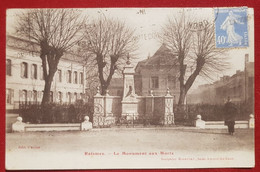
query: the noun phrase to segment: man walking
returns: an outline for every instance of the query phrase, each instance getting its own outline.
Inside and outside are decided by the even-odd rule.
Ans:
[[[233,135],[234,132],[235,118],[237,111],[235,104],[232,103],[230,99],[230,97],[228,97],[227,101],[224,106],[225,123],[225,125],[229,126],[228,127],[228,131],[230,135]]]

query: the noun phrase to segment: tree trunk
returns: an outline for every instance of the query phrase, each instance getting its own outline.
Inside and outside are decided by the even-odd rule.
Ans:
[[[41,47],[42,49],[41,57],[42,61],[43,71],[45,83],[44,91],[41,105],[44,106],[50,102],[50,95],[51,87],[54,75],[57,70],[57,68],[59,61],[63,54],[63,52],[47,46],[45,44],[45,47]],[[47,67],[48,65],[48,69]]]
[[[110,74],[107,79],[108,80],[104,80],[104,78],[100,80],[101,82],[101,95],[105,95],[107,90],[108,90],[108,88],[110,84],[110,82],[112,78],[112,74]]]
[[[181,54],[180,53],[179,57],[178,61],[179,59],[180,69],[180,74],[179,78],[180,86],[180,94],[179,98],[178,105],[183,105],[185,100],[186,93],[185,90],[186,92],[184,81],[185,83],[184,78],[186,71],[186,65],[184,65],[184,56],[185,55]]]
[[[114,56],[111,57],[111,61],[109,74],[106,80],[105,80],[103,72],[104,72],[103,70],[106,64],[107,63],[103,62],[103,56],[101,54],[97,54],[96,61],[97,59],[98,66],[99,78],[101,86],[101,95],[105,95],[108,88],[110,84],[110,82],[114,73],[115,69],[115,64],[118,58],[119,57],[115,58],[117,59],[113,58]]]
[[[107,88],[108,90],[108,84],[107,86],[106,82],[102,84],[101,87],[101,95],[105,95],[106,93]]]
[[[42,104],[40,105],[45,106],[50,100],[50,94],[51,86],[52,82],[45,80],[45,84],[43,96],[42,100]]]
[[[45,79],[45,84],[43,97],[42,102],[42,104],[40,105],[44,106],[50,102],[50,95],[51,87],[54,75],[56,71],[55,69],[49,69],[50,73],[49,74]]]
[[[186,94],[186,92],[185,88],[180,88],[180,94],[179,98],[178,105],[184,105],[185,98]]]
[[[183,105],[185,100],[186,95],[188,91],[193,84],[196,78],[199,74],[202,69],[203,66],[205,62],[203,58],[202,57],[198,57],[197,62],[196,68],[192,74],[190,75],[185,84],[184,83],[184,76],[183,78],[180,79],[180,94],[178,105]],[[181,79],[182,79],[183,79],[182,81]]]

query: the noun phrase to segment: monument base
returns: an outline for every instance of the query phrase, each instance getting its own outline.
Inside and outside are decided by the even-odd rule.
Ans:
[[[136,119],[138,118],[138,114],[137,109],[138,102],[137,100],[135,101],[124,101],[120,102],[122,103],[122,112],[121,116],[124,117],[126,116],[127,119]]]

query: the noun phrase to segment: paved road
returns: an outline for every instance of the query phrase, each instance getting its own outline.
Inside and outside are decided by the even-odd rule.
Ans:
[[[180,168],[185,167],[224,166],[241,166],[252,166],[254,163],[254,131],[247,129],[237,129],[234,136],[228,135],[226,130],[217,129],[215,130],[204,130],[184,128],[151,128],[147,129],[125,128],[115,129],[96,129],[86,132],[42,132],[20,133],[7,133],[6,140],[7,164],[8,168],[75,168],[79,169],[84,168],[115,168],[115,161],[118,167],[125,168],[129,166],[137,168],[146,167],[165,167]],[[12,162],[15,158],[16,163]],[[98,162],[107,162],[101,164]],[[159,161],[160,163],[152,164]]]

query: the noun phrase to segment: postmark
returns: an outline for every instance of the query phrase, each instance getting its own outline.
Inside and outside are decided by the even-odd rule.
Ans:
[[[216,45],[217,48],[226,48],[247,47],[249,46],[248,33],[248,24],[247,11],[247,7],[240,7],[238,8],[216,8],[214,9],[215,25]]]

